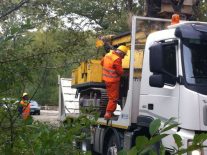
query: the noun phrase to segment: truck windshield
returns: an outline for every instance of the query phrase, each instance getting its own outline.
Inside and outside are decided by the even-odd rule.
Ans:
[[[205,40],[206,41],[191,39],[184,39],[183,42],[183,51],[184,69],[187,83],[191,84],[206,85],[207,85],[207,41]]]

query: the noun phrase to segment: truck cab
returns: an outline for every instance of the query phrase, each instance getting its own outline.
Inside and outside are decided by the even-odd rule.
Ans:
[[[151,34],[148,38],[146,45],[143,68],[140,98],[140,110],[145,110],[145,103],[152,104],[150,111],[160,111],[155,113],[157,114],[169,117],[177,117],[179,122],[183,128],[194,130],[201,130],[206,131],[206,115],[205,104],[207,92],[207,54],[205,50],[207,46],[207,25],[200,23],[188,23],[184,23],[172,28]],[[145,99],[146,96],[150,97],[152,101],[154,97],[159,101],[155,104]],[[164,107],[168,107],[170,111],[166,109],[161,110]],[[144,95],[146,94],[151,94],[153,95]],[[159,112],[163,111],[163,113]]]
[[[185,22],[174,26],[170,26],[168,30],[166,30],[155,32],[148,36],[145,51],[140,94],[139,116],[149,116],[161,119],[161,120],[165,121],[171,117],[176,117],[179,124],[180,124],[177,130],[178,134],[182,136],[186,146],[190,139],[197,133],[207,132],[206,120],[207,82],[207,62],[207,55],[206,51],[207,45],[207,27],[206,23],[194,22]],[[165,143],[169,144],[170,140],[165,138]]]

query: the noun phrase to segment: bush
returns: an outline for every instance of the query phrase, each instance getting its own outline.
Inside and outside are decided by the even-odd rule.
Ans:
[[[90,153],[80,151],[77,145],[75,145],[75,142],[78,142],[88,136],[82,130],[89,128],[91,124],[95,122],[94,117],[88,117],[83,114],[78,118],[73,120],[67,119],[64,125],[58,126],[60,127],[49,124],[43,123],[35,121],[31,117],[26,120],[21,119],[17,110],[17,104],[11,101],[5,101],[7,108],[5,106],[1,106],[0,109],[0,154],[5,155],[14,155],[18,154],[25,155],[67,155],[88,154]],[[13,106],[8,106],[11,104]]]

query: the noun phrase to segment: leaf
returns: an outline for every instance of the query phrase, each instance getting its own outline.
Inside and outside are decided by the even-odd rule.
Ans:
[[[159,151],[160,155],[165,155],[166,153],[165,146],[164,148],[163,144],[159,144],[162,146],[160,146],[160,150]]]
[[[28,17],[26,23],[27,25],[31,25],[31,21]]]
[[[181,136],[177,134],[173,134],[173,137],[178,148],[179,148],[183,145]]]
[[[146,144],[147,146],[149,141],[147,137],[143,136],[138,136],[136,139],[136,149],[139,151],[143,149],[145,146],[146,148]]]
[[[28,127],[34,129],[38,129],[40,128],[34,125],[25,125]]]
[[[12,27],[11,30],[11,35],[13,35],[19,31],[19,28],[17,27]]]
[[[197,145],[198,146],[194,145],[189,146],[187,149],[181,149],[175,154],[181,155],[188,152],[192,152],[192,151],[200,149],[201,147]]]
[[[136,155],[138,152],[135,146],[133,147],[132,147],[128,153],[128,155]]]
[[[178,126],[180,124],[172,124],[168,126],[163,129],[162,129],[161,133],[162,133],[171,129]]]
[[[145,155],[150,153],[151,151],[151,153],[154,152],[151,146],[144,148],[140,153],[139,151],[139,155]]]
[[[156,133],[157,133],[161,125],[161,120],[159,119],[157,119],[153,121],[150,123],[150,126],[149,131],[151,136],[152,136]]]
[[[164,127],[168,125],[169,124],[173,123],[174,124],[173,122],[177,119],[174,117],[172,117],[164,123]]]
[[[151,138],[149,142],[149,146],[150,145],[156,144],[156,143],[161,141],[164,137],[168,136],[168,134],[160,134],[162,135],[157,135]]]
[[[194,136],[193,143],[194,145],[199,143],[200,144],[204,142],[207,138],[207,134],[205,133],[200,133],[202,134],[197,134]]]
[[[149,153],[149,155],[157,155],[156,151],[152,150],[150,150]]]

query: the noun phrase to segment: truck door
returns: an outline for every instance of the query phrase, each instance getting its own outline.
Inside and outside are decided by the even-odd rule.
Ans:
[[[158,118],[164,121],[172,117],[174,117],[178,118],[179,91],[179,85],[176,81],[176,78],[178,74],[178,65],[179,67],[178,60],[178,42],[177,40],[169,41],[166,40],[158,43],[162,48],[162,68],[158,71],[154,72],[150,71],[152,66],[156,66],[155,69],[160,64],[157,59],[153,60],[155,56],[156,57],[161,53],[154,50],[154,54],[150,54],[151,51],[148,49],[150,51],[145,51],[145,58],[143,68],[143,72],[142,74],[143,76],[141,84],[140,107],[139,106],[140,111],[140,115],[150,116],[153,117]],[[162,86],[156,85],[158,86],[150,86],[150,81],[152,85],[161,82],[158,80],[162,80],[163,84]],[[148,67],[147,66],[148,64],[153,65]],[[152,77],[152,81],[148,80]],[[150,64],[149,62],[149,56],[150,58]],[[154,64],[151,64],[152,60]],[[148,61],[147,59],[148,56]]]

